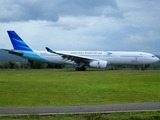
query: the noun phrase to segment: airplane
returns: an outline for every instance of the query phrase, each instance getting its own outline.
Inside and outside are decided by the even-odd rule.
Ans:
[[[76,65],[76,71],[84,71],[86,70],[86,66],[93,68],[105,68],[109,65],[134,65],[141,66],[141,70],[143,70],[145,69],[145,65],[147,65],[158,62],[160,59],[155,56],[154,54],[143,52],[133,52],[113,51],[54,51],[52,50],[48,47],[46,47],[46,51],[37,51],[30,48],[18,35],[15,31],[7,31],[12,44],[14,49],[9,50],[7,49],[2,49],[4,50],[11,54],[17,55],[30,60],[42,62],[50,64],[67,64]]]

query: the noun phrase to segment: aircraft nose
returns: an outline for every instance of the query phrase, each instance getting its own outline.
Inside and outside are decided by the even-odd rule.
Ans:
[[[160,60],[157,56],[156,58],[156,62],[160,61]]]

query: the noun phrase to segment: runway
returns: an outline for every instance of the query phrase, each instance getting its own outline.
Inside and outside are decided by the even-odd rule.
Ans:
[[[42,72],[77,72],[75,73],[84,72],[105,72],[109,73],[116,72],[140,72],[144,73],[153,72],[160,72],[160,70],[147,70],[143,71],[139,70],[93,70],[79,71],[72,70],[66,69],[12,69],[14,70],[10,69],[1,69],[0,71],[1,73],[6,72],[39,72],[37,73]]]
[[[91,106],[66,106],[44,107],[35,107],[17,108],[0,108],[0,115],[19,115],[26,115],[30,114],[37,115],[45,115],[62,114],[78,114],[95,113],[105,113],[122,112],[130,112],[147,111],[160,111],[160,102],[156,102],[158,103],[147,103],[129,104],[111,104],[107,105]]]

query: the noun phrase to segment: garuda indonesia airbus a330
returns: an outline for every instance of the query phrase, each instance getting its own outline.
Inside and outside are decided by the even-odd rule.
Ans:
[[[24,58],[36,61],[43,62],[50,64],[70,64],[78,66],[76,68],[77,71],[82,70],[82,71],[86,70],[86,66],[88,66],[94,68],[106,68],[108,64],[113,65],[135,65],[142,66],[142,70],[144,70],[144,66],[147,65],[154,63],[159,61],[159,58],[152,54],[143,52],[130,52],[110,51],[54,51],[47,47],[46,48],[47,51],[36,51],[30,48],[14,31],[7,31],[11,41],[14,49],[11,50],[5,49],[2,50],[8,51],[11,55],[12,54],[23,57]]]

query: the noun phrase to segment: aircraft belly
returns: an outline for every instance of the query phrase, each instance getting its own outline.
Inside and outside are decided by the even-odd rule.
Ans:
[[[141,61],[139,60],[134,59],[136,58],[125,58],[127,59],[121,58],[107,58],[106,61],[107,61],[111,64],[116,65],[129,65],[127,64],[134,65],[141,65]]]
[[[45,59],[53,63],[58,64],[64,64],[66,62],[63,61],[61,56],[55,55],[56,56],[51,56],[45,57]]]
[[[58,64],[75,64],[75,62],[65,59],[64,60],[61,56],[57,55],[53,55],[55,56],[51,56],[45,57],[45,59],[53,63]]]
[[[49,63],[49,61],[48,61],[44,58],[32,52],[24,52],[24,55],[22,57],[30,60],[42,62]]]

